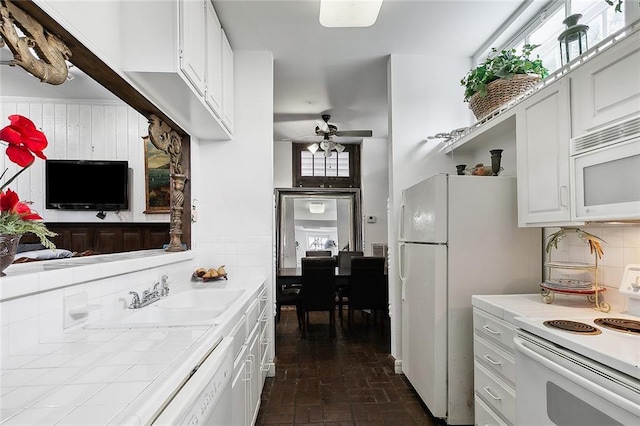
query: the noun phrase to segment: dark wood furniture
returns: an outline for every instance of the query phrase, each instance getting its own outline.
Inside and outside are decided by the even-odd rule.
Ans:
[[[48,222],[46,224],[48,229],[59,234],[51,239],[57,247],[76,252],[93,251],[103,254],[124,252],[148,249],[161,249],[163,245],[169,243],[169,223],[145,222],[125,223],[121,222],[109,223],[82,223]],[[36,243],[40,240],[34,234],[26,234],[20,240],[21,244]]]
[[[344,270],[348,270],[351,266],[351,262],[352,258],[364,256],[363,251],[339,251],[337,257],[338,263],[338,267]],[[339,309],[339,314],[342,321],[343,314],[343,307],[349,303],[349,286],[339,286],[337,290],[337,301]]]
[[[385,275],[385,257],[353,257],[351,264],[351,269],[349,291],[348,322],[350,324],[353,317],[354,310],[371,310],[374,314],[374,320],[377,311],[382,311],[386,313],[388,309],[388,289],[387,278]],[[386,315],[382,315],[382,319],[383,325]]]
[[[335,337],[335,308],[336,304],[335,295],[336,282],[335,269],[335,260],[331,257],[305,257],[301,259],[302,263],[302,287],[301,289],[302,299],[300,304],[303,315],[302,327],[302,336],[306,338],[306,333],[309,321],[309,317],[308,313],[312,311],[328,311],[330,322],[330,336]]]
[[[331,257],[332,255],[331,251],[329,250],[309,250],[305,252],[305,256],[308,257]]]

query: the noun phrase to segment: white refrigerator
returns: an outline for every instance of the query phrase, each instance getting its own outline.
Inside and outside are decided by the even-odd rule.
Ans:
[[[516,177],[489,177],[437,174],[403,191],[399,237],[399,271],[402,287],[402,343],[401,350],[402,370],[433,415],[446,420],[448,424],[474,424],[473,367],[473,331],[471,295],[479,294],[535,293],[539,290],[542,274],[542,234],[540,228],[517,228]]]

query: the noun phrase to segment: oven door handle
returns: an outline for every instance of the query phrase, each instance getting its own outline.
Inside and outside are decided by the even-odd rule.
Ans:
[[[544,348],[531,348],[525,344],[528,342],[516,336],[514,339],[515,349],[523,355],[526,356],[557,374],[575,383],[579,386],[592,392],[603,398],[613,404],[637,416],[640,416],[640,408],[637,404],[606,389],[594,382],[586,379],[578,374],[552,361],[538,352]]]

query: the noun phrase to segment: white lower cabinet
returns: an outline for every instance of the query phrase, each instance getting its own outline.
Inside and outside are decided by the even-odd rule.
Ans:
[[[233,426],[246,426],[255,424],[259,410],[262,390],[266,376],[264,371],[269,369],[270,365],[268,355],[270,347],[270,342],[267,325],[269,316],[267,291],[264,287],[257,297],[249,302],[242,318],[234,328],[230,334],[234,336],[234,347],[238,347],[236,357],[234,361],[234,373],[232,383]]]
[[[262,386],[261,386],[260,359],[259,328],[257,323],[250,335],[247,348],[248,366],[247,376],[249,388],[248,393],[248,411],[250,424],[255,424],[257,417],[260,404],[260,399]]]
[[[516,420],[515,358],[515,350],[513,340],[517,327],[474,307],[473,312],[474,338],[474,377],[475,425],[514,425]]]
[[[247,348],[243,345],[240,353],[234,362],[234,373],[232,381],[232,425],[248,425],[249,416],[248,415],[249,407],[247,395],[248,386],[247,375]]]

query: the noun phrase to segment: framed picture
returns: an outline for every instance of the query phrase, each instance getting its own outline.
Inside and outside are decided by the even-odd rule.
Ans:
[[[170,179],[170,158],[168,154],[156,148],[151,142],[149,138],[145,138],[145,180],[146,208],[144,213],[170,213],[170,200],[171,196]]]

